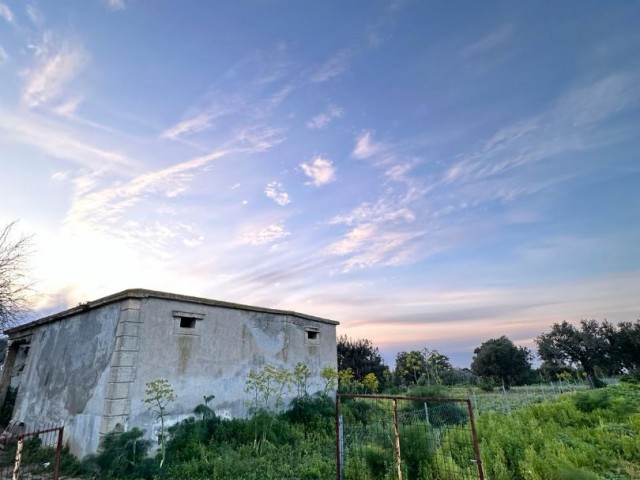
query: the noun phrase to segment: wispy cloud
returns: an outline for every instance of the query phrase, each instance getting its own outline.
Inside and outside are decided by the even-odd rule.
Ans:
[[[241,242],[250,245],[263,245],[275,242],[289,236],[290,232],[286,230],[282,224],[272,224],[256,231],[244,234],[241,238]]]
[[[5,50],[1,45],[0,47],[0,66],[7,62],[7,61],[9,58],[9,56]]]
[[[291,202],[290,198],[288,194],[284,189],[282,183],[274,181],[269,183],[265,188],[265,195],[275,201],[278,205],[285,206]]]
[[[186,190],[188,184],[194,177],[197,171],[205,167],[212,162],[224,156],[228,152],[222,151],[216,151],[209,154],[193,158],[166,168],[145,173],[124,184],[119,184],[98,190],[95,174],[80,177],[75,181],[83,181],[76,188],[76,193],[72,206],[67,215],[66,222],[77,224],[95,225],[105,227],[121,219],[123,213],[141,200],[145,195],[156,195],[166,198],[172,198]]]
[[[484,53],[489,51],[506,42],[511,39],[515,31],[514,25],[507,24],[502,26],[498,29],[490,33],[467,47],[463,51],[463,55],[472,55]]]
[[[317,156],[310,161],[305,163],[301,163],[300,165],[305,175],[312,179],[306,183],[317,186],[321,186],[332,182],[336,179],[335,168],[330,160]]]
[[[333,243],[326,249],[326,253],[331,255],[348,256],[343,265],[343,271],[350,271],[356,268],[365,268],[380,265],[399,265],[415,259],[416,248],[410,242],[420,237],[422,233],[415,231],[393,231],[385,230],[381,225],[373,223],[365,223],[355,227],[339,240]]]
[[[380,200],[374,204],[365,203],[345,214],[341,214],[337,215],[330,220],[329,224],[344,224],[349,226],[364,223],[373,223],[394,222],[403,221],[409,223],[415,221],[415,215],[409,208],[393,204],[386,200]]]
[[[618,72],[602,78],[586,86],[575,89],[561,99],[554,113],[558,115],[560,119],[575,127],[585,127],[599,122],[616,113],[640,104],[640,74],[636,72]]]
[[[319,68],[311,75],[311,81],[318,83],[322,83],[334,78],[342,74],[349,68],[349,64],[352,56],[352,51],[349,49],[343,49],[336,54]]]
[[[282,103],[294,90],[293,85],[286,85],[280,89],[270,96],[268,101],[274,107]]]
[[[240,130],[234,133],[232,143],[241,149],[253,153],[257,153],[264,152],[271,149],[285,140],[285,129],[276,127],[272,127],[260,125],[256,125],[240,129]]]
[[[89,56],[79,44],[68,41],[57,42],[51,35],[46,35],[42,44],[37,46],[39,60],[38,65],[28,70],[25,75],[26,81],[22,95],[22,103],[31,108],[57,100],[63,95],[65,87],[81,70],[87,62]]]
[[[67,128],[56,121],[35,115],[31,112],[8,112],[4,114],[0,111],[0,136],[11,142],[22,142],[48,155],[94,169],[112,169],[131,168],[133,162],[121,152],[91,141],[79,134]]]
[[[4,3],[0,3],[0,18],[2,18],[6,21],[10,23],[14,23],[14,17],[12,12],[9,7],[5,4]]]
[[[341,108],[331,105],[326,110],[311,118],[307,123],[307,127],[311,129],[322,129],[326,127],[333,119],[341,117],[344,111]]]
[[[632,132],[613,128],[602,130],[597,136],[592,133],[592,127],[618,113],[640,104],[640,76],[636,73],[629,72],[613,74],[602,78],[588,85],[573,89],[559,98],[555,106],[540,114],[501,129],[485,142],[483,146],[476,151],[467,155],[448,169],[444,176],[446,182],[456,181],[467,182],[490,178],[516,171],[521,167],[538,163],[568,152],[585,150],[608,142],[610,137],[616,139],[621,135],[628,135]]]
[[[44,22],[44,17],[42,13],[36,6],[32,4],[28,4],[26,8],[26,12],[31,22],[35,25],[42,25]]]
[[[105,0],[107,7],[112,10],[116,11],[125,9],[127,6],[125,0]]]
[[[377,265],[396,265],[418,259],[416,241],[424,234],[420,229],[409,227],[416,219],[414,212],[406,206],[402,205],[403,199],[398,199],[394,202],[390,200],[380,200],[374,204],[365,203],[347,213],[338,215],[331,220],[329,224],[343,224],[351,227],[349,231],[326,248],[325,253],[331,255],[344,256],[348,257],[343,263],[343,271],[349,271],[355,268],[365,268]]]
[[[371,132],[367,131],[361,134],[356,140],[356,144],[352,152],[352,156],[359,159],[366,159],[371,157],[379,153],[383,150],[382,144],[378,144],[373,141]]]
[[[55,106],[53,109],[57,114],[64,116],[69,116],[74,114],[82,102],[84,97],[80,96],[77,96],[65,100],[61,103]]]
[[[189,135],[209,129],[213,124],[213,122],[216,117],[213,113],[205,112],[184,120],[162,132],[161,136],[162,138],[174,140],[180,137]]]

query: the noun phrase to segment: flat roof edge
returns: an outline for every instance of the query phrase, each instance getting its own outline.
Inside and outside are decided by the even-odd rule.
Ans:
[[[136,288],[126,290],[88,302],[84,302],[75,307],[17,326],[4,330],[4,334],[9,335],[41,325],[55,322],[76,314],[116,302],[132,298],[138,299],[147,298],[154,298],[180,301],[240,310],[268,313],[298,317],[304,319],[332,325],[340,325],[337,321],[305,314],[293,311],[254,306],[222,301],[200,297]]]

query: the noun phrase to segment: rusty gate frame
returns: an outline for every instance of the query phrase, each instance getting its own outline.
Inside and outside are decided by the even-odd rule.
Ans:
[[[390,395],[364,394],[358,394],[340,393],[336,395],[336,412],[335,421],[336,443],[336,480],[342,480],[342,471],[343,465],[341,448],[340,443],[341,432],[340,409],[340,402],[341,398],[361,398],[379,400],[393,400],[394,418],[395,427],[397,431],[397,400],[403,400],[412,401],[450,403],[462,403],[466,404],[473,443],[473,447],[478,473],[479,480],[484,480],[484,475],[476,430],[472,404],[470,399],[456,398],[448,398]]]
[[[57,441],[56,441],[52,480],[59,480],[59,470],[62,450],[64,430],[64,426],[60,426],[27,432],[15,435],[10,435],[2,437],[2,442],[5,444],[16,441],[18,445],[15,458],[14,458],[12,478],[15,480],[19,478],[19,474],[21,465],[22,445],[25,439],[39,436],[39,435],[58,431]]]

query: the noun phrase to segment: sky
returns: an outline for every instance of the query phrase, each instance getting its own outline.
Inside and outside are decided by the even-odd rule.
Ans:
[[[468,366],[475,346],[505,334],[517,344],[534,348],[533,339],[556,322],[585,320],[634,321],[640,317],[640,5],[634,1],[499,2],[403,0],[222,0],[218,1],[118,0],[48,1],[0,0],[0,226],[18,219],[17,231],[33,236],[32,275],[36,281],[35,318],[129,288],[147,288],[306,313],[341,321],[338,334],[371,339],[390,364],[398,351],[429,348],[448,355],[456,366]]]

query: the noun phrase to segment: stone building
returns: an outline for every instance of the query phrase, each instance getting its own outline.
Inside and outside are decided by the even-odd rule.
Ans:
[[[10,385],[19,387],[12,418],[24,422],[30,428],[52,423],[65,425],[65,440],[76,455],[82,456],[97,451],[101,435],[117,429],[127,430],[137,426],[145,430],[147,438],[153,438],[158,423],[144,404],[146,382],[158,379],[168,379],[178,396],[170,408],[169,420],[175,422],[189,416],[206,395],[216,395],[210,406],[220,415],[235,417],[246,415],[245,384],[249,372],[268,364],[292,369],[299,362],[306,364],[312,373],[309,384],[316,389],[321,389],[320,371],[325,367],[337,367],[336,322],[303,314],[141,289],[133,289],[82,304],[76,307],[5,331],[10,340],[0,383],[0,406]]]

